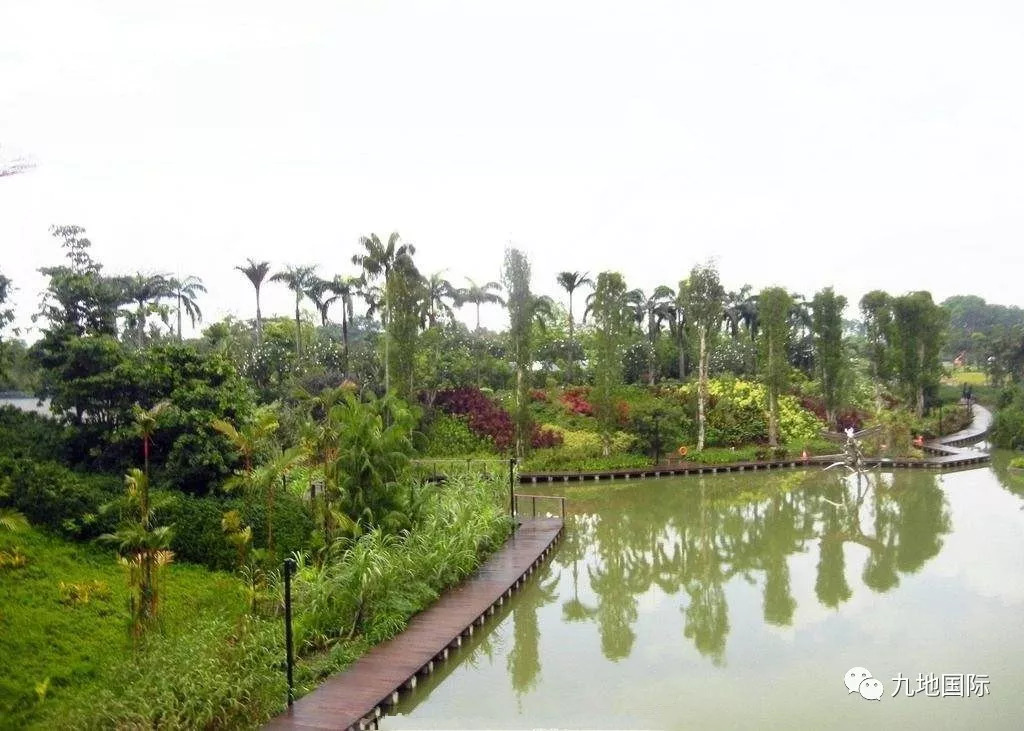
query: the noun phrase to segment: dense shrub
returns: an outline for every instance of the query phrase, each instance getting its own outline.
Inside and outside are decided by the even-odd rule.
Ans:
[[[707,444],[720,446],[736,446],[767,441],[767,390],[762,384],[731,378],[720,378],[709,381],[709,406],[707,414]],[[814,439],[825,426],[813,413],[804,409],[793,395],[782,395],[779,399],[779,435],[782,442]],[[689,384],[679,389],[679,394],[687,403],[695,404],[695,385]]]
[[[463,387],[439,392],[434,404],[446,413],[466,416],[470,429],[476,434],[490,440],[494,447],[501,451],[507,450],[512,444],[514,437],[514,428],[512,420],[508,412],[484,394],[478,387]]]
[[[65,429],[55,420],[36,413],[23,411],[13,406],[0,406],[0,455],[21,458],[30,458],[40,460],[58,460],[64,451]]]
[[[581,386],[566,389],[559,398],[566,410],[572,413],[589,416],[593,414],[593,407],[589,400],[589,388]]]
[[[599,457],[603,455],[601,435],[594,431],[565,429],[554,425],[548,424],[543,426],[543,430],[552,432],[558,436],[560,446],[559,453],[569,460],[580,460]],[[619,431],[612,434],[611,454],[621,454],[629,452],[634,446],[636,440],[631,434]]]
[[[1011,387],[1004,390],[999,396],[998,407],[993,424],[992,433],[993,443],[1002,448],[1020,449],[1024,448],[1024,388],[1018,387]]]
[[[85,474],[71,470],[56,463],[0,457],[0,506],[8,506],[20,511],[33,523],[70,538],[88,540],[115,530],[118,519],[116,512],[103,508],[123,495],[123,477],[117,475]],[[198,563],[213,569],[231,569],[235,563],[235,552],[225,538],[221,525],[223,514],[232,509],[239,510],[245,523],[253,527],[253,547],[265,548],[267,513],[265,502],[213,496],[201,498],[178,492],[153,491],[153,502],[157,507],[156,524],[172,526],[173,532],[172,548],[177,560]],[[304,504],[294,495],[282,493],[274,500],[274,547],[279,556],[308,547],[312,523]]]
[[[531,438],[531,447],[536,448],[553,448],[563,444],[563,437],[559,430],[539,427],[535,424],[532,429]]]
[[[839,411],[836,415],[837,429],[841,431],[847,428],[858,430],[862,429],[869,416],[867,411],[852,406]],[[822,422],[826,422],[826,411],[824,399],[819,396],[811,396],[806,395],[798,397],[799,402],[802,408],[812,413]]]
[[[434,404],[447,414],[464,416],[471,431],[479,437],[486,439],[499,451],[509,450],[514,440],[514,425],[508,412],[477,388],[467,387],[439,392]],[[554,431],[534,426],[531,432],[531,446],[535,448],[553,447],[560,444],[559,435]],[[466,452],[450,451],[441,454],[458,454]]]
[[[631,419],[631,430],[636,436],[636,449],[657,459],[668,453],[672,453],[687,442],[692,433],[692,421],[681,405],[670,399],[640,403],[634,407]]]
[[[122,491],[122,478],[112,475],[86,475],[75,472],[57,463],[6,457],[0,457],[0,505],[10,506],[22,512],[32,523],[43,526],[72,538],[89,539],[112,530],[116,523],[116,516],[103,514],[102,507],[120,495]]]
[[[155,501],[162,503],[155,520],[158,524],[171,526],[173,530],[172,548],[177,560],[201,564],[213,569],[230,570],[236,566],[236,550],[225,537],[221,522],[225,513],[231,510],[239,511],[243,524],[252,527],[253,548],[266,548],[267,509],[265,502],[233,497],[197,497],[181,493],[155,494]],[[273,516],[275,553],[278,557],[309,548],[309,538],[313,528],[312,520],[300,499],[288,493],[280,493],[275,499]]]
[[[153,482],[199,494],[207,494],[230,473],[235,461],[234,449],[209,426],[214,417],[238,423],[244,421],[254,406],[254,395],[228,358],[218,353],[200,353],[191,345],[169,344],[133,351],[110,337],[73,339],[47,376],[47,391],[56,407],[74,427],[67,441],[67,462],[118,474],[141,461],[141,449],[132,408],[137,404],[147,409],[166,399],[175,407],[164,412],[152,440]]]
[[[492,443],[487,439],[475,433],[470,429],[465,416],[438,413],[425,430],[426,444],[423,452],[426,456],[437,457],[456,455],[468,455],[491,451]]]

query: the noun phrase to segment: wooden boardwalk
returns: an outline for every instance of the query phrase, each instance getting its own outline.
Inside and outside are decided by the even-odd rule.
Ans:
[[[432,672],[435,663],[447,659],[450,649],[460,646],[463,636],[473,635],[474,627],[481,625],[511,594],[549,553],[564,527],[560,518],[541,518],[524,522],[502,548],[463,583],[447,592],[430,607],[412,618],[404,632],[371,650],[345,671],[330,678],[264,727],[268,729],[349,729],[369,726],[390,705],[397,702],[400,689],[415,687],[417,675]]]

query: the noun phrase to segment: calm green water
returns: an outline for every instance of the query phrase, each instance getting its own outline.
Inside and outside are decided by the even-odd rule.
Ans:
[[[793,471],[577,486],[552,491],[571,498],[567,536],[549,564],[475,640],[405,699],[381,728],[1024,728],[1024,478],[1009,474],[1001,455],[992,468],[941,475],[922,472],[875,473],[860,485],[833,472]],[[891,680],[901,673],[916,691],[919,674],[988,675],[988,695],[981,697],[908,695]],[[884,694],[877,703],[847,691],[843,676],[854,666],[866,667],[883,684]]]

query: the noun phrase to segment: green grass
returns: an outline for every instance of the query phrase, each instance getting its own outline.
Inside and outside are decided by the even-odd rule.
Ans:
[[[965,370],[954,370],[949,377],[943,378],[943,382],[953,385],[967,384],[976,387],[988,384],[988,376],[982,371],[963,369]]]
[[[0,684],[0,728],[31,726],[60,726],[96,693],[105,688],[122,685],[132,673],[131,662],[135,657],[128,631],[128,592],[125,577],[111,552],[86,544],[73,544],[33,529],[22,533],[0,535],[0,550],[25,556],[25,566],[0,568],[0,658],[17,658],[16,662],[5,661]],[[239,582],[233,577],[192,566],[172,565],[167,571],[162,593],[161,622],[153,639],[167,638],[173,641],[190,632],[196,617],[220,617],[230,621],[239,618],[246,609]],[[71,584],[89,593],[88,599],[71,600]]]
[[[283,622],[268,606],[264,616],[250,617],[242,582],[232,575],[183,564],[169,566],[161,585],[160,622],[135,647],[129,637],[128,584],[110,549],[65,540],[34,527],[18,533],[0,532],[0,728],[245,728],[257,726],[281,710],[285,698]],[[296,687],[299,696],[315,687],[324,676],[348,666],[374,644],[402,631],[410,617],[475,569],[482,557],[501,546],[512,526],[506,514],[507,472],[501,469],[491,476],[455,475],[445,484],[431,487],[414,531],[397,536],[371,531],[336,552],[322,571],[304,562],[293,584],[297,652]]]
[[[938,398],[944,403],[955,403],[962,397],[963,385],[970,385],[974,399],[985,405],[994,406],[997,401],[1001,388],[989,384],[987,375],[983,371],[969,370],[956,370],[949,376],[942,379],[939,388]]]

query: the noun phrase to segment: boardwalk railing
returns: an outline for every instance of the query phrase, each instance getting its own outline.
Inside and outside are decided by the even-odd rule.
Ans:
[[[519,493],[514,493],[514,507],[516,515],[520,515],[520,500],[529,500],[530,504],[530,518],[537,518],[537,500],[559,501],[559,515],[564,521],[565,515],[565,502],[566,498],[561,496],[542,495],[538,495]]]

